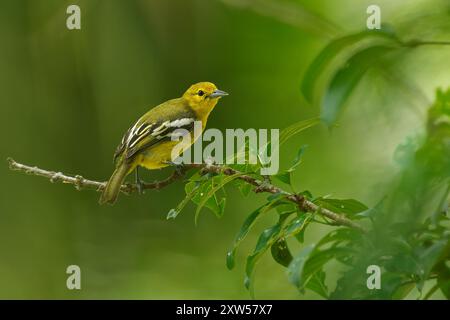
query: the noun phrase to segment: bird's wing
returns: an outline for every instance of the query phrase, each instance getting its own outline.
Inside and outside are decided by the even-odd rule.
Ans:
[[[141,151],[146,149],[158,143],[165,141],[170,141],[175,130],[180,129],[192,130],[196,119],[194,113],[188,109],[170,106],[162,106],[158,108],[164,107],[164,112],[155,112],[152,110],[141,118],[130,128],[127,131],[123,137],[121,142],[117,148],[114,156],[114,160],[121,155],[124,155],[126,159],[129,159]]]

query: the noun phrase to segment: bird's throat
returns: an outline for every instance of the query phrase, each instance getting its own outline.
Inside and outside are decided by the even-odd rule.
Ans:
[[[192,108],[195,112],[198,120],[202,122],[203,130],[206,125],[207,120],[209,115],[212,111],[216,105],[218,101],[218,99],[213,99],[209,100],[206,100],[202,102],[202,103],[195,107],[193,106]]]

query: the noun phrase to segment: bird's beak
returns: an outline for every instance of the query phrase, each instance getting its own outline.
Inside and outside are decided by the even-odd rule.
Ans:
[[[217,89],[212,92],[214,93],[211,93],[209,97],[212,98],[217,98],[229,95],[228,93],[218,89]]]

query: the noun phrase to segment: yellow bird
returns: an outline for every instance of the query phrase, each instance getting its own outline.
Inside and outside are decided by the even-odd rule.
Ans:
[[[172,150],[180,141],[172,141],[172,134],[177,129],[187,129],[191,134],[190,144],[182,147],[181,151],[186,150],[199,137],[193,137],[194,121],[202,121],[202,131],[204,130],[208,117],[220,98],[229,94],[218,89],[212,82],[201,82],[191,86],[180,98],[167,101],[155,107],[142,116],[125,134],[114,155],[116,167],[100,197],[99,203],[114,204],[120,191],[121,186],[126,176],[136,169],[136,182],[141,190],[142,183],[138,175],[138,165],[151,170],[166,167],[172,162]]]

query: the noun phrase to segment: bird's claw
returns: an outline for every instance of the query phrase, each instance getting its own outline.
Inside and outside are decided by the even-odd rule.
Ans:
[[[177,175],[182,175],[185,167],[183,163],[177,163],[170,161],[166,161],[163,163],[170,165],[168,166],[173,166]]]
[[[139,195],[145,194],[144,193],[144,185],[143,181],[139,179],[136,183],[137,190]]]
[[[254,191],[257,192],[255,193],[261,192],[265,189],[272,186],[270,177],[266,175],[263,176],[263,182],[262,180],[258,187],[256,187]]]
[[[144,192],[144,185],[145,183],[140,179],[139,174],[139,170],[137,166],[135,173],[136,173],[135,178],[135,182],[137,189],[139,195],[142,195]]]

